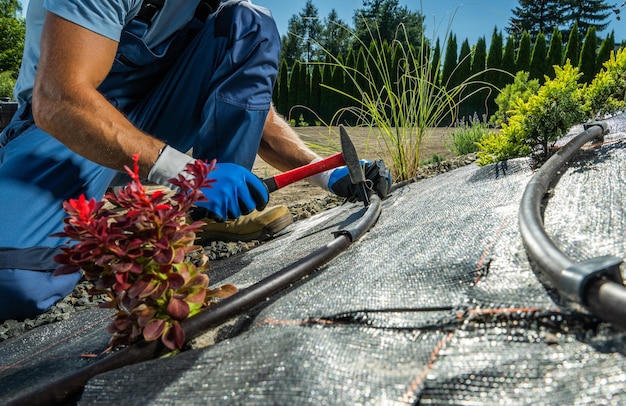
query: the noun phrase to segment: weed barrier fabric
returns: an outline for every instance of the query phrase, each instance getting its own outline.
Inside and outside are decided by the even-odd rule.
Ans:
[[[626,339],[624,332],[595,319],[578,307],[563,302],[552,286],[544,285],[526,255],[518,228],[519,200],[533,173],[530,159],[517,159],[481,168],[471,165],[406,186],[385,201],[378,223],[362,239],[317,272],[243,315],[233,328],[223,330],[216,345],[126,367],[90,379],[78,404],[151,404],[210,405],[341,404],[386,405],[429,404],[626,404]],[[603,145],[578,155],[563,172],[546,201],[544,227],[557,245],[575,261],[603,255],[623,257],[626,245],[624,206],[625,198],[626,116],[606,120],[611,131]],[[281,238],[227,261],[214,263],[210,273],[212,283],[232,283],[245,288],[328,242],[331,233],[344,226],[363,209],[356,205],[345,205],[292,225]],[[582,132],[582,127],[572,129],[572,134]]]
[[[19,397],[27,391],[36,390],[43,387],[58,378],[71,373],[96,361],[101,353],[107,349],[110,336],[104,329],[111,321],[112,311],[107,309],[89,309],[74,314],[67,320],[39,327],[20,336],[8,340],[0,344],[0,404],[5,404]]]

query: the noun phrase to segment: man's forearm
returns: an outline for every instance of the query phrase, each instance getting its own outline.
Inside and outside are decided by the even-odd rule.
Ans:
[[[33,98],[33,113],[36,124],[43,130],[52,135],[74,152],[100,165],[122,171],[125,165],[132,166],[132,154],[140,153],[140,175],[146,177],[164,144],[160,141],[140,131],[122,114],[95,90],[87,88],[74,90],[60,97],[53,97],[41,86]]]
[[[265,125],[259,151],[259,156],[266,162],[277,169],[285,171],[299,167],[308,164],[319,156],[309,149],[286,121],[279,116],[272,108],[269,113]]]

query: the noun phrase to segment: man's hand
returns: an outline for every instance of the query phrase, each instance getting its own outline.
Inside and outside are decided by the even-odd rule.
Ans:
[[[232,163],[217,163],[215,169],[209,173],[208,178],[215,179],[210,188],[201,189],[209,201],[195,203],[197,207],[192,214],[193,219],[209,218],[219,221],[224,221],[228,219],[235,219],[243,215],[251,213],[254,209],[263,210],[269,201],[269,194],[265,185],[259,178],[243,167]]]
[[[378,195],[381,199],[385,199],[388,195],[390,191],[392,183],[392,177],[389,170],[381,159],[371,162],[363,160],[360,161],[365,173],[367,188]],[[358,186],[351,183],[351,181],[347,167],[345,166],[332,170],[328,182],[328,190],[339,196],[347,198],[351,200],[359,200]]]

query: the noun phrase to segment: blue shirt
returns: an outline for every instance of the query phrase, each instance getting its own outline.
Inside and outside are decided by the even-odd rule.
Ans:
[[[46,12],[48,11],[98,34],[119,42],[121,33],[125,25],[137,15],[143,0],[30,0],[26,16],[26,32],[25,47],[19,75],[14,91],[14,96],[20,105],[31,100],[36,70],[40,54],[40,39]],[[198,4],[200,0],[170,0],[165,2],[163,9],[158,13],[144,36],[143,40],[150,49],[154,48],[188,23],[193,17]]]

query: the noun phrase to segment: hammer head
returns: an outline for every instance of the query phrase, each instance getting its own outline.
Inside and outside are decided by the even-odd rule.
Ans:
[[[354,145],[348,135],[344,125],[339,125],[340,133],[340,139],[343,157],[349,173],[352,184],[358,185],[359,194],[361,199],[366,206],[369,204],[369,195],[364,172]]]
[[[348,169],[351,181],[354,184],[358,184],[361,182],[365,182],[365,178],[356,149],[349,136],[344,126],[340,124],[339,128],[340,132],[340,138],[342,153],[346,165]]]

